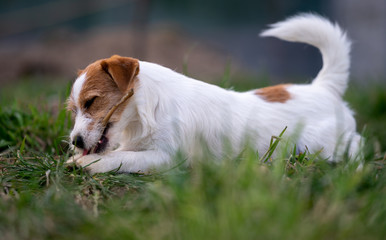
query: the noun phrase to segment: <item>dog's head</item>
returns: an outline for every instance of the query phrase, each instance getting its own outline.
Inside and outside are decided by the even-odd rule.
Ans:
[[[75,124],[70,136],[70,140],[73,145],[79,152],[83,152],[83,155],[89,154],[93,148],[93,153],[98,153],[103,151],[110,147],[109,140],[109,130],[121,120],[121,116],[125,108],[130,101],[127,101],[119,106],[111,117],[106,127],[102,123],[104,118],[112,107],[117,104],[120,100],[130,89],[135,88],[139,71],[139,63],[136,59],[114,55],[107,59],[98,60],[79,72],[79,76],[74,83],[72,89],[71,94],[68,100],[68,109],[72,111],[75,120]]]

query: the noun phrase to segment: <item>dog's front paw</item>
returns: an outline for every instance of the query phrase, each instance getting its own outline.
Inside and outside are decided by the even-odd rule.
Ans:
[[[84,168],[87,171],[92,175],[96,173],[106,172],[106,169],[105,169],[103,164],[101,163],[103,156],[96,154],[88,154],[90,155],[86,155],[79,158],[74,161],[76,165],[76,166]]]
[[[65,163],[69,165],[72,164],[76,163],[77,160],[82,157],[82,154],[76,154],[76,155],[69,157],[67,161]]]

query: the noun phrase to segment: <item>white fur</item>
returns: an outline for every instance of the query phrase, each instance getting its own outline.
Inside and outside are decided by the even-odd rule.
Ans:
[[[264,37],[269,36],[280,38],[287,41],[307,43],[318,48],[322,54],[323,62],[323,67],[316,78],[314,79],[313,84],[317,84],[330,89],[331,92],[334,92],[342,96],[347,87],[349,73],[350,61],[349,57],[351,42],[347,39],[346,34],[342,31],[338,25],[334,25],[326,19],[316,15],[308,14],[302,14],[272,25],[272,28],[265,31],[260,35]]]
[[[79,99],[79,95],[83,86],[84,83],[86,79],[86,73],[84,73],[78,77],[74,83],[73,88],[73,95],[72,95],[74,102],[76,102],[77,103]]]
[[[119,123],[112,127],[108,137],[113,142],[119,144],[119,148],[101,155],[92,154],[76,159],[77,164],[85,166],[93,162],[88,168],[92,173],[109,171],[119,168],[119,172],[133,172],[144,171],[170,163],[174,155],[179,150],[186,154],[190,160],[201,156],[204,142],[212,154],[219,159],[225,154],[239,154],[247,142],[262,154],[267,151],[271,137],[278,134],[287,126],[286,136],[299,135],[292,139],[301,152],[307,148],[312,152],[322,150],[321,156],[338,159],[351,142],[350,154],[355,154],[359,144],[360,137],[356,132],[356,125],[352,112],[342,100],[341,97],[347,85],[350,43],[340,29],[325,19],[314,15],[302,15],[274,25],[272,29],[264,32],[262,36],[275,36],[286,40],[304,42],[314,45],[321,50],[324,66],[312,84],[302,85],[292,85],[287,88],[292,98],[284,103],[276,102],[268,102],[251,91],[242,93],[228,90],[193,79],[156,64],[141,61],[140,66],[138,86]]]
[[[78,77],[74,83],[72,91],[72,97],[71,95],[73,101],[77,107],[77,112],[75,120],[75,124],[73,129],[70,135],[70,139],[74,140],[76,135],[82,136],[84,143],[85,149],[89,149],[100,139],[101,135],[101,127],[99,123],[94,124],[93,128],[91,131],[88,129],[89,125],[93,122],[93,119],[82,111],[80,107],[79,98],[80,93],[87,78],[87,71]],[[71,148],[76,149],[72,144],[71,142]]]
[[[93,121],[91,117],[84,113],[79,109],[75,119],[75,124],[73,129],[70,135],[70,138],[74,140],[77,135],[81,136],[84,142],[85,149],[89,149],[100,139],[101,135],[101,130],[102,128],[98,122],[93,125],[93,129],[89,130],[88,128]],[[74,148],[74,146],[71,147]]]

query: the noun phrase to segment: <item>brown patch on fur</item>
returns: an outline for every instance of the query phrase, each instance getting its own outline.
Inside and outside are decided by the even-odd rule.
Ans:
[[[135,87],[139,70],[139,63],[137,59],[122,57],[115,55],[110,58],[96,61],[88,66],[79,73],[81,74],[86,72],[86,79],[79,94],[79,107],[87,114],[94,119],[93,124],[89,124],[89,130],[95,122],[101,122],[112,106],[119,102],[120,100],[128,90]],[[118,121],[129,100],[116,110],[110,120],[112,122]],[[76,103],[74,103],[71,95],[68,101],[68,109],[74,110]],[[96,97],[91,106],[86,109],[85,106],[86,102],[94,98]]]
[[[107,59],[102,61],[101,64],[102,68],[115,82],[122,93],[127,93],[129,89],[133,87],[134,82],[133,81],[134,77],[138,75],[139,71],[139,65],[138,60],[131,58],[126,57],[122,57],[115,55]]]
[[[288,88],[289,84],[279,84],[281,85],[272,86],[259,89],[255,91],[255,94],[260,96],[265,100],[269,102],[277,102],[284,103],[290,99],[291,97],[290,93],[287,90],[287,86]]]
[[[85,70],[79,69],[77,72],[77,76],[79,77],[83,72]]]
[[[67,105],[66,107],[68,111],[72,111],[75,112],[76,107],[74,101],[73,103],[73,99],[71,95],[67,100],[66,105]]]
[[[91,122],[87,127],[88,132],[89,131],[92,131],[94,127],[95,123],[96,122]]]

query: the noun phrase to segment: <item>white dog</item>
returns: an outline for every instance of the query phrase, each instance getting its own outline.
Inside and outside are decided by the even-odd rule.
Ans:
[[[73,86],[67,105],[75,113],[75,126],[71,133],[71,141],[78,154],[68,161],[87,168],[92,173],[103,172],[119,169],[119,172],[143,172],[171,163],[176,151],[181,151],[190,159],[202,153],[202,141],[206,144],[207,148],[215,158],[220,158],[226,153],[240,154],[247,142],[260,153],[265,153],[268,149],[271,137],[278,134],[287,126],[286,136],[297,135],[292,139],[300,151],[320,152],[321,157],[339,159],[346,150],[353,156],[358,150],[361,137],[356,132],[356,125],[352,112],[342,99],[348,80],[350,42],[340,28],[322,17],[306,13],[275,24],[270,29],[265,31],[260,36],[272,36],[289,41],[308,43],[318,48],[323,56],[323,67],[311,84],[284,84],[241,93],[225,89],[193,79],[156,64],[116,55],[109,58],[96,61],[81,71]],[[135,94],[114,112],[106,127],[102,124],[102,120],[110,109],[132,88]]]

